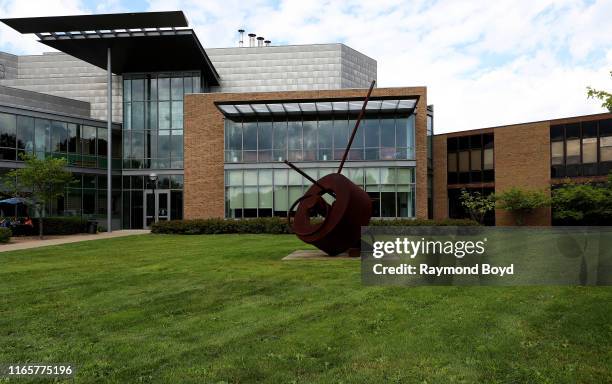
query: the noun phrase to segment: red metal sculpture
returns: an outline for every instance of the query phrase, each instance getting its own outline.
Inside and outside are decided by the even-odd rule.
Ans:
[[[285,160],[286,164],[313,183],[303,196],[294,202],[288,213],[290,219],[293,214],[294,219],[291,225],[294,232],[302,241],[313,245],[332,256],[348,251],[352,255],[357,254],[360,246],[361,226],[367,226],[371,217],[372,203],[368,194],[341,173],[361,120],[365,114],[366,107],[375,83],[372,81],[341,161],[338,171],[315,180],[293,164]],[[293,213],[297,205],[297,210]]]

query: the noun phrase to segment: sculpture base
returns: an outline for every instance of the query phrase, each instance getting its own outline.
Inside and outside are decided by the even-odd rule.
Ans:
[[[352,249],[347,252],[345,252],[335,256],[330,256],[324,252],[320,250],[297,250],[286,256],[282,259],[283,261],[298,260],[322,260],[345,259],[351,259],[360,260],[359,256],[360,254],[358,249],[356,249],[356,252]]]

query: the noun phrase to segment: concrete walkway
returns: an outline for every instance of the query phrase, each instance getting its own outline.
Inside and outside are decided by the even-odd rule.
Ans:
[[[150,230],[118,230],[110,233],[104,232],[96,234],[80,234],[60,236],[45,236],[45,240],[39,240],[38,237],[15,237],[11,238],[11,242],[7,244],[0,244],[0,252],[37,248],[46,246],[57,245],[86,241],[121,237],[151,233]]]

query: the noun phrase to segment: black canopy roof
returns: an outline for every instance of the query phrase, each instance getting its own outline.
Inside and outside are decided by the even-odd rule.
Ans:
[[[40,17],[34,17],[1,19],[2,22],[23,34],[32,33],[55,32],[82,31],[136,28],[188,27],[187,19],[182,11],[170,11],[168,12],[151,12],[106,14]]]
[[[177,12],[162,12],[46,17],[10,19],[0,19],[4,23],[23,33],[36,33],[42,43],[103,69],[107,68],[107,48],[111,48],[111,64],[113,73],[178,71],[201,70],[209,85],[218,85],[220,78],[192,29],[176,29],[188,25],[183,12]]]

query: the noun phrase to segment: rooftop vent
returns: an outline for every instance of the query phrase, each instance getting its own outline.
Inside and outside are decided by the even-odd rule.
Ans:
[[[265,40],[264,42],[266,47],[269,47],[271,43],[271,41],[269,40]]]
[[[256,34],[254,33],[250,33],[248,34],[249,38],[249,47],[255,47],[255,40]]]
[[[257,46],[259,47],[263,47],[263,45],[264,37],[260,37],[262,36],[258,37],[257,38]]]
[[[239,39],[239,47],[243,47],[244,45],[244,34],[245,30],[244,29],[240,29],[238,30],[240,38]]]

